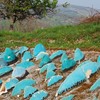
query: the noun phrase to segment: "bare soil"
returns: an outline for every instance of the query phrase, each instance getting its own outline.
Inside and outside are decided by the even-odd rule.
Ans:
[[[63,79],[57,83],[49,87],[47,87],[47,82],[45,82],[45,80],[46,72],[42,74],[39,74],[39,71],[35,69],[39,68],[38,67],[39,62],[35,62],[33,59],[33,63],[34,61],[36,65],[35,66],[28,69],[29,74],[24,78],[31,78],[35,79],[37,83],[36,83],[35,87],[39,90],[46,90],[49,94],[47,98],[44,99],[46,100],[60,100],[61,98],[70,94],[74,94],[75,96],[73,100],[93,100],[94,96],[98,97],[99,100],[100,100],[100,88],[92,92],[89,91],[89,89],[94,82],[99,78],[100,78],[100,69],[98,72],[91,76],[90,80],[89,78],[89,83],[86,82],[86,81],[80,84],[79,84],[71,89],[67,91],[56,97],[55,96],[57,90],[60,85],[64,80],[78,65],[78,63],[76,66],[69,70],[62,72],[60,69],[61,64],[60,61],[60,57],[52,61],[56,64],[57,70],[55,71],[57,75],[58,75],[58,74],[63,76]],[[30,97],[26,99],[23,98],[23,91],[19,97],[16,97],[18,96],[12,97],[11,94],[12,90],[9,91],[9,92],[0,96],[0,100],[29,100],[30,98]],[[96,61],[98,56],[100,55],[100,52],[92,51],[84,51],[85,57],[83,61],[91,59],[92,61]],[[5,80],[11,77],[11,73],[10,73],[6,75],[5,74],[2,78],[1,76],[0,79]],[[69,57],[73,57],[73,52],[75,51],[71,50],[67,50],[67,53]],[[55,51],[52,50],[47,52],[49,52],[49,54]]]

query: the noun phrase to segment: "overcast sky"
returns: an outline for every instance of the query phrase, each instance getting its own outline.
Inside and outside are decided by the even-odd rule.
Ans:
[[[91,7],[98,9],[100,9],[100,0],[59,0],[59,2],[60,4],[66,2],[67,2],[71,4],[82,6]]]

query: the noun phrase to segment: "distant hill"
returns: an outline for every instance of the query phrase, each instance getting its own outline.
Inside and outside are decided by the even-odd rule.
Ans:
[[[46,23],[52,26],[60,25],[75,24],[79,23],[82,18],[92,15],[95,13],[97,13],[97,10],[96,10],[92,8],[79,6],[71,5],[67,6],[69,7],[64,7],[60,5],[55,9],[55,13],[49,13],[46,17],[41,20],[42,21],[45,23]]]

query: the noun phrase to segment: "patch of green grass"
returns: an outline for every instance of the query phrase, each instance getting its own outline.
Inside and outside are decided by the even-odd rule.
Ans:
[[[45,48],[52,49],[74,49],[78,47],[78,48],[85,49],[92,49],[99,50],[100,46],[100,23],[91,23],[87,24],[82,24],[74,26],[59,26],[57,27],[44,29],[36,30],[30,33],[14,32],[4,31],[0,31],[0,48],[11,47],[13,48],[17,46],[22,46],[24,45],[30,47],[34,47],[36,44],[41,43],[47,47]]]

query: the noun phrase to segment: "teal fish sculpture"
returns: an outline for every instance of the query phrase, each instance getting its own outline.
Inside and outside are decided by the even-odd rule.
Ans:
[[[41,59],[46,55],[50,55],[48,53],[44,52],[40,52],[36,57],[36,61]]]
[[[64,52],[61,57],[60,62],[64,62],[63,61],[68,59],[68,57],[66,53],[67,52]]]
[[[51,62],[51,63],[46,64],[40,69],[40,73],[42,73],[46,71],[46,70],[50,70],[49,71],[51,70],[54,71],[56,68],[55,64]]]
[[[37,44],[34,49],[33,51],[34,55],[35,58],[40,52],[46,52],[46,48],[41,44]]]
[[[12,71],[13,69],[9,66],[3,66],[5,67],[1,67],[0,70],[0,76],[4,75]]]
[[[78,48],[77,48],[74,53],[74,59],[75,61],[79,61],[83,59],[84,57],[84,55],[82,51]]]
[[[46,80],[47,80],[56,74],[53,70],[47,70],[46,76]]]
[[[64,76],[56,75],[54,76],[52,76],[48,81],[47,86],[50,86],[56,83],[62,79],[63,77]]]
[[[22,62],[29,61],[33,58],[32,54],[28,51],[26,51],[23,56],[22,58]]]
[[[13,70],[12,74],[12,78],[20,78],[24,77],[26,73],[26,69],[22,67],[17,67]]]
[[[9,63],[14,61],[15,59],[16,61],[16,57],[13,51],[14,50],[9,49],[11,48],[6,48],[4,52],[4,54],[3,58],[5,62]]]
[[[68,75],[64,81],[63,83],[62,81],[62,83],[58,89],[56,93],[56,97],[57,96],[63,92],[67,91],[67,90],[72,88],[74,86],[78,84],[76,83],[80,83],[84,81],[84,80],[88,80],[86,79],[91,77],[89,76],[97,72],[100,68],[100,64],[96,62],[89,62],[87,63],[80,65],[82,66],[78,65],[81,67],[77,67],[73,72]]]
[[[46,91],[42,90],[35,92],[30,99],[31,100],[44,100],[44,97],[45,99],[48,95],[48,93]]]
[[[48,55],[45,55],[42,59],[39,65],[39,68],[43,67],[43,65],[44,65],[51,62],[51,60]]]
[[[25,79],[21,81],[16,84],[12,92],[12,96],[20,95],[21,91],[27,86],[31,86],[36,84],[36,81],[32,79]]]
[[[24,98],[30,97],[28,96],[31,95],[37,91],[37,89],[31,86],[26,86],[24,89]]]
[[[52,54],[51,54],[50,58],[51,60],[55,59],[55,58],[60,56],[64,53],[66,52],[62,50],[59,50],[57,51]]]
[[[82,65],[87,64],[93,62],[91,60],[87,60],[83,62],[76,67],[81,67]]]
[[[17,52],[16,55],[17,57],[20,53],[21,56],[26,50],[27,52],[28,48],[29,47],[23,46],[21,47],[20,48]]]
[[[61,69],[62,71],[67,70],[71,68],[76,65],[76,61],[73,59],[66,59],[62,62]]]
[[[13,78],[11,79],[7,82],[5,83],[5,87],[8,91],[9,90],[15,86],[19,81],[17,78]]]
[[[33,62],[29,61],[25,61],[23,62],[22,62],[16,65],[16,67],[21,67],[26,69],[30,67],[33,67],[35,64]]]
[[[7,62],[5,62],[3,58],[0,58],[0,67],[7,66],[8,65]]]

